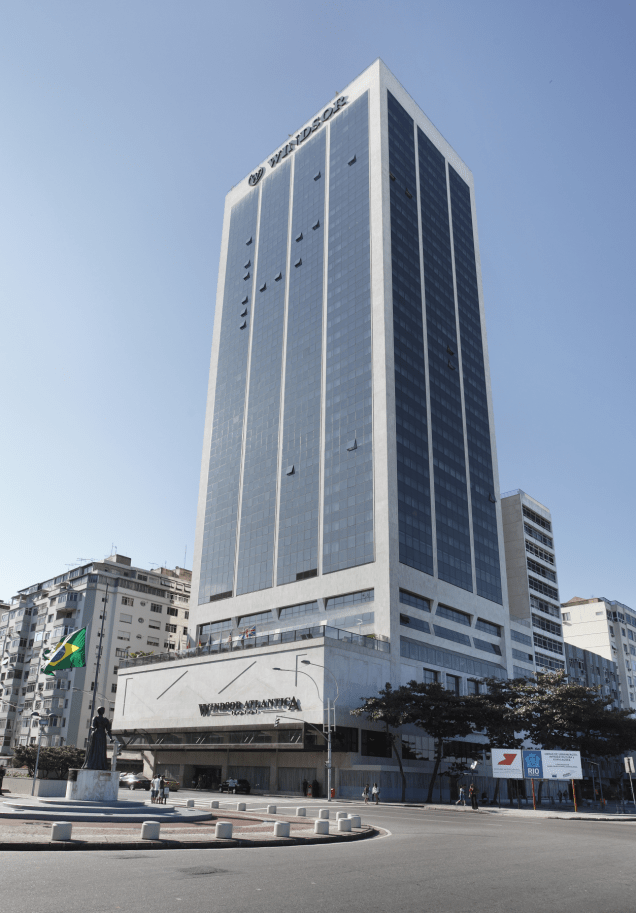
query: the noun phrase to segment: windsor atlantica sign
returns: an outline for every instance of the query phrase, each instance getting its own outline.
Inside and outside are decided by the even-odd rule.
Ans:
[[[243,702],[239,701],[199,704],[200,716],[231,715],[245,715],[271,711],[293,710],[300,711],[300,702],[294,697],[287,697],[261,700],[254,699]]]
[[[272,168],[291,153],[291,152],[307,139],[324,123],[325,123],[345,105],[347,101],[347,96],[342,96],[337,99],[333,105],[326,108],[320,117],[315,118],[312,123],[303,129],[273,156],[267,161]],[[262,166],[254,173],[250,175],[248,181],[250,185],[255,186],[260,180],[265,172]]]

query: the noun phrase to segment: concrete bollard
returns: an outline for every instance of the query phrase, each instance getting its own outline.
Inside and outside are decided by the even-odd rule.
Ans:
[[[349,815],[349,819],[351,822],[351,828],[361,828],[361,816],[357,815]]]
[[[240,811],[245,811],[246,809],[246,803],[242,802],[238,802],[240,803],[237,803],[237,810]]]
[[[51,841],[70,841],[72,832],[72,824],[69,822],[56,822],[52,824]]]
[[[348,813],[345,811],[337,811],[336,814],[336,820],[337,820],[348,817]]]
[[[297,807],[296,810],[296,816],[299,817],[306,817],[306,808],[304,807]]]
[[[231,822],[218,822],[215,827],[215,839],[227,839],[232,838],[232,834],[233,826]]]
[[[147,821],[142,823],[141,834],[141,839],[148,840],[160,840],[160,823],[153,821]]]
[[[321,819],[329,819],[330,815],[329,809],[320,809],[319,811],[318,818]]]
[[[268,805],[267,808],[267,814],[276,814],[277,807],[274,805]]]
[[[287,822],[275,822],[274,827],[274,836],[281,837],[290,837],[290,824]]]
[[[195,800],[193,799],[188,799],[186,802],[186,808],[194,808],[195,804]]]
[[[329,821],[324,819],[316,819],[314,825],[314,833],[324,835],[329,834]]]
[[[210,808],[217,809],[219,808],[219,801],[217,800],[212,800],[210,803]]]
[[[352,824],[351,819],[347,818],[339,818],[337,824],[339,832],[351,832]]]

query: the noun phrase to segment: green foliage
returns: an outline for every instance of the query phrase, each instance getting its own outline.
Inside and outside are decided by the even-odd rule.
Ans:
[[[468,695],[459,695],[436,682],[426,684],[411,680],[406,687],[410,693],[408,704],[408,720],[421,728],[435,741],[435,758],[433,771],[430,779],[427,803],[432,801],[434,786],[443,757],[443,742],[470,735],[480,730],[482,726],[483,706],[478,696]]]
[[[564,672],[537,674],[536,679],[486,680],[487,690],[479,695],[458,695],[436,683],[425,684],[414,681],[395,689],[389,683],[373,697],[362,698],[362,704],[350,713],[385,725],[388,739],[398,760],[402,777],[402,802],[405,796],[406,780],[402,765],[400,727],[413,723],[426,732],[435,744],[434,763],[427,799],[431,803],[435,782],[440,772],[444,743],[478,734],[493,747],[519,748],[525,743],[548,750],[577,750],[587,759],[608,759],[636,749],[636,721],[627,710],[614,710],[597,689],[569,682]],[[453,779],[465,773],[463,764],[454,761],[444,773]],[[476,745],[475,760],[481,757],[481,748]]]
[[[85,757],[85,751],[72,746],[62,746],[58,747],[41,747],[38,766],[38,772],[43,774],[46,779],[52,774],[52,779],[65,779],[70,768],[81,768]],[[12,766],[17,768],[22,767],[27,767],[30,777],[34,776],[37,751],[37,745],[31,746],[15,746],[14,751]]]
[[[381,689],[376,697],[360,698],[363,702],[362,706],[351,711],[352,716],[363,716],[372,721],[384,723],[387,737],[400,769],[402,784],[402,794],[401,801],[405,802],[406,780],[402,763],[402,743],[401,736],[390,730],[397,729],[409,721],[408,701],[411,693],[403,686],[395,690],[390,683],[386,683],[385,688]]]
[[[628,710],[614,710],[597,689],[574,683],[569,683],[564,672],[537,674],[536,680],[522,679],[496,683],[492,680],[487,680],[488,694],[481,696],[491,729],[488,734],[492,744],[504,747],[518,747],[519,743],[513,744],[510,739],[511,725],[534,745],[547,750],[578,750],[586,758],[609,758],[624,752],[636,749],[636,720],[632,719]]]

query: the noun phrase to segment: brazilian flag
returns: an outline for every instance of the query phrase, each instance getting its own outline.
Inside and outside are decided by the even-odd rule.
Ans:
[[[53,676],[57,671],[69,668],[86,666],[85,645],[87,629],[85,627],[70,634],[54,648],[43,651],[43,660],[46,664],[42,668],[42,673]]]

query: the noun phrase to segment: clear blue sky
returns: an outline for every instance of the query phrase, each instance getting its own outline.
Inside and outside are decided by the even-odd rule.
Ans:
[[[520,487],[552,508],[562,597],[604,595],[635,606],[634,397],[635,123],[635,3],[485,0],[233,3],[129,0],[104,3],[29,1],[2,4],[0,11],[0,213],[1,370],[0,597],[5,597],[84,558],[104,558],[114,545],[138,563],[191,563],[223,204],[227,190],[379,55],[474,172],[502,491]]]

